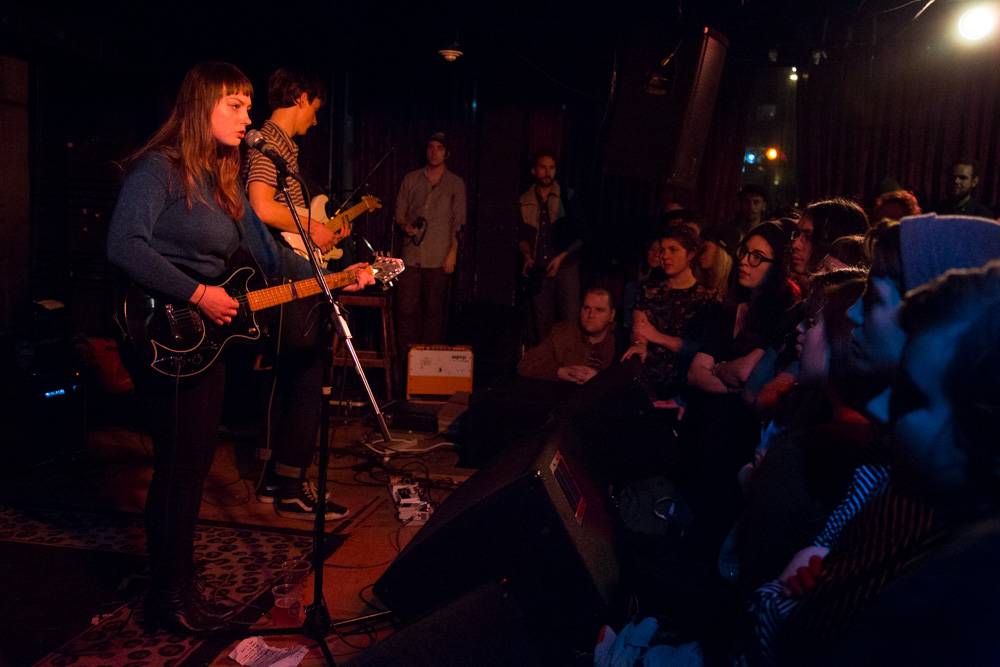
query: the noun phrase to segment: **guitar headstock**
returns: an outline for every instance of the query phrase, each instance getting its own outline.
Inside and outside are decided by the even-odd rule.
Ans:
[[[371,268],[375,279],[379,282],[383,289],[388,289],[392,287],[393,281],[406,269],[402,259],[380,256],[376,256],[371,264]]]
[[[371,212],[382,208],[382,204],[379,198],[369,195],[363,195],[361,198],[368,212]]]

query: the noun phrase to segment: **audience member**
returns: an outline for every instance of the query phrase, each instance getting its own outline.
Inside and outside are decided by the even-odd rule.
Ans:
[[[587,291],[577,320],[557,323],[546,338],[537,346],[527,351],[518,366],[518,372],[522,377],[546,380],[558,380],[579,384],[585,383],[613,362],[615,354],[615,341],[613,333],[615,311],[611,295],[605,288],[592,288]]]
[[[762,187],[752,184],[747,184],[742,187],[738,194],[738,206],[737,213],[731,225],[740,231],[744,233],[764,220],[768,204],[767,192]]]
[[[1000,401],[1000,357],[996,343],[1000,335],[1000,263],[993,261],[981,269],[952,271],[907,296],[899,317],[908,336],[903,356],[901,378],[893,389],[893,426],[905,466],[915,471],[929,498],[949,515],[954,525],[947,540],[890,585],[859,618],[842,642],[826,659],[826,664],[848,664],[862,659],[883,664],[995,664],[1000,658],[1000,646],[994,634],[1000,620],[994,594],[1000,585],[995,564],[1000,551],[997,451],[994,429]]]
[[[776,345],[785,335],[783,315],[795,302],[795,289],[788,279],[784,261],[789,239],[781,224],[764,222],[751,229],[738,247],[737,281],[730,293],[724,312],[690,365],[688,381],[692,389],[686,429],[697,451],[688,491],[697,516],[701,516],[700,547],[710,553],[716,549],[738,512],[739,494],[735,475],[750,458],[759,441],[760,425],[758,418],[739,396],[747,379],[766,348]]]
[[[898,189],[881,194],[876,198],[871,217],[872,220],[880,220],[884,218],[897,221],[907,216],[918,215],[922,212],[916,197],[907,190]]]
[[[862,234],[838,237],[831,245],[827,253],[821,260],[817,269],[817,273],[824,273],[854,267],[868,269],[869,261],[865,253],[865,238]]]
[[[975,267],[1000,256],[1000,224],[993,220],[958,216],[940,216],[933,213],[905,218],[901,222],[883,221],[870,231],[867,242],[872,263],[865,295],[852,306],[848,314],[855,324],[853,334],[856,369],[866,378],[867,392],[861,392],[853,398],[866,402],[865,410],[872,417],[883,422],[888,418],[887,390],[898,367],[905,338],[898,321],[898,311],[904,294],[950,269]]]
[[[715,312],[713,294],[695,279],[692,266],[699,247],[698,239],[688,226],[676,226],[666,229],[660,239],[660,268],[641,286],[633,314],[632,344],[625,353],[623,360],[637,355],[643,362],[644,375],[658,400],[669,400],[678,397],[685,384],[687,369],[691,358],[703,339],[708,325]]]
[[[866,233],[868,229],[868,220],[862,208],[854,202],[843,198],[837,198],[809,204],[798,223],[798,229],[792,234],[791,257],[791,271],[802,289],[808,288],[808,274],[816,271],[835,240],[843,236]]]
[[[979,183],[979,165],[975,160],[962,158],[953,162],[950,167],[949,180],[947,187],[948,196],[936,207],[936,211],[939,215],[952,214],[992,218],[996,217],[993,209],[979,200],[974,192]]]
[[[648,279],[652,271],[659,267],[661,250],[659,236],[651,240],[647,246],[645,254],[636,271],[633,279],[626,283],[623,290],[622,315],[622,321],[625,329],[631,329],[633,318],[632,314],[641,285]]]
[[[820,532],[828,516],[846,492],[859,451],[871,440],[870,428],[862,416],[845,405],[841,397],[850,387],[844,380],[848,373],[850,324],[845,311],[864,289],[864,272],[854,268],[817,275],[804,308],[804,319],[797,329],[800,366],[796,388],[782,399],[778,412],[765,430],[753,464],[744,468],[746,509],[739,525],[737,547],[739,554],[741,584],[750,590],[778,576],[791,558]]]
[[[715,225],[704,228],[701,233],[702,246],[695,269],[700,282],[713,293],[715,297],[720,303],[725,302],[732,273],[736,249],[739,244],[740,236],[739,231],[733,227],[721,225]]]

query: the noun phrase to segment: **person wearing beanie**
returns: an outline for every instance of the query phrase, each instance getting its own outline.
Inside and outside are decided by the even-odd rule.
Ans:
[[[397,342],[401,359],[407,359],[410,346],[417,344],[441,344],[445,341],[448,285],[456,266],[459,234],[466,221],[466,189],[464,180],[447,168],[448,138],[443,132],[435,132],[428,139],[426,145],[426,166],[406,174],[400,186],[395,207],[395,222],[403,235],[401,255],[407,270],[400,276],[396,295],[397,317]]]
[[[979,267],[993,259],[1000,258],[1000,223],[992,219],[967,216],[942,216],[931,213],[923,215],[906,217],[898,223],[884,220],[870,231],[867,242],[872,264],[865,295],[850,307],[848,314],[854,325],[853,335],[854,366],[868,378],[869,395],[857,398],[866,402],[865,408],[872,417],[884,423],[888,416],[887,388],[893,379],[899,364],[906,338],[898,320],[899,307],[906,293],[930,281],[950,269]]]

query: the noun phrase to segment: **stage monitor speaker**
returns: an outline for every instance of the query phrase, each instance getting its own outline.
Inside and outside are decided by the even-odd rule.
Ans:
[[[551,425],[535,437],[518,444],[472,476],[439,506],[429,521],[375,584],[375,594],[402,618],[413,617],[485,582],[503,581],[533,622],[558,634],[576,646],[592,648],[596,630],[607,618],[608,607],[615,599],[619,570],[612,538],[612,527],[603,496],[569,448],[568,435],[561,426]]]
[[[478,667],[517,665],[526,667],[549,664],[563,664],[565,656],[556,653],[554,648],[542,650],[546,642],[537,636],[514,601],[496,584],[487,584],[461,596],[456,600],[408,625],[346,663],[352,667],[392,665],[396,667],[463,667],[474,664]]]

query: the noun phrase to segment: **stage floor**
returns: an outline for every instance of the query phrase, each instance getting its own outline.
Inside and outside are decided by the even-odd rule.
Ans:
[[[364,615],[383,609],[371,592],[372,585],[420,527],[404,524],[398,520],[387,482],[388,473],[402,471],[418,479],[431,479],[431,498],[437,503],[475,470],[456,467],[458,455],[447,445],[425,454],[392,457],[387,463],[358,443],[371,430],[358,418],[332,428],[332,452],[328,475],[333,499],[352,511],[345,519],[327,523],[334,552],[325,560],[324,591],[330,614],[335,621]],[[151,475],[151,445],[147,436],[128,427],[107,426],[90,430],[85,451],[64,452],[24,470],[4,482],[1,504],[12,512],[42,512],[44,518],[77,511],[96,516],[126,516],[139,521]],[[255,441],[227,431],[219,448],[205,490],[199,518],[204,524],[286,534],[298,544],[311,535],[312,522],[277,517],[273,505],[256,502],[253,491],[262,465],[254,457]],[[375,627],[346,629],[354,633],[330,637],[330,646],[337,660],[346,659],[393,631],[384,621]],[[302,665],[324,665],[322,656],[310,640],[294,636],[266,638],[271,645],[304,645],[312,647]],[[227,657],[234,643],[221,650],[215,658],[202,655],[199,664],[234,665]],[[107,612],[108,600],[95,600],[94,614]],[[439,435],[420,444],[428,446],[444,442]],[[41,648],[56,651],[61,644]]]

